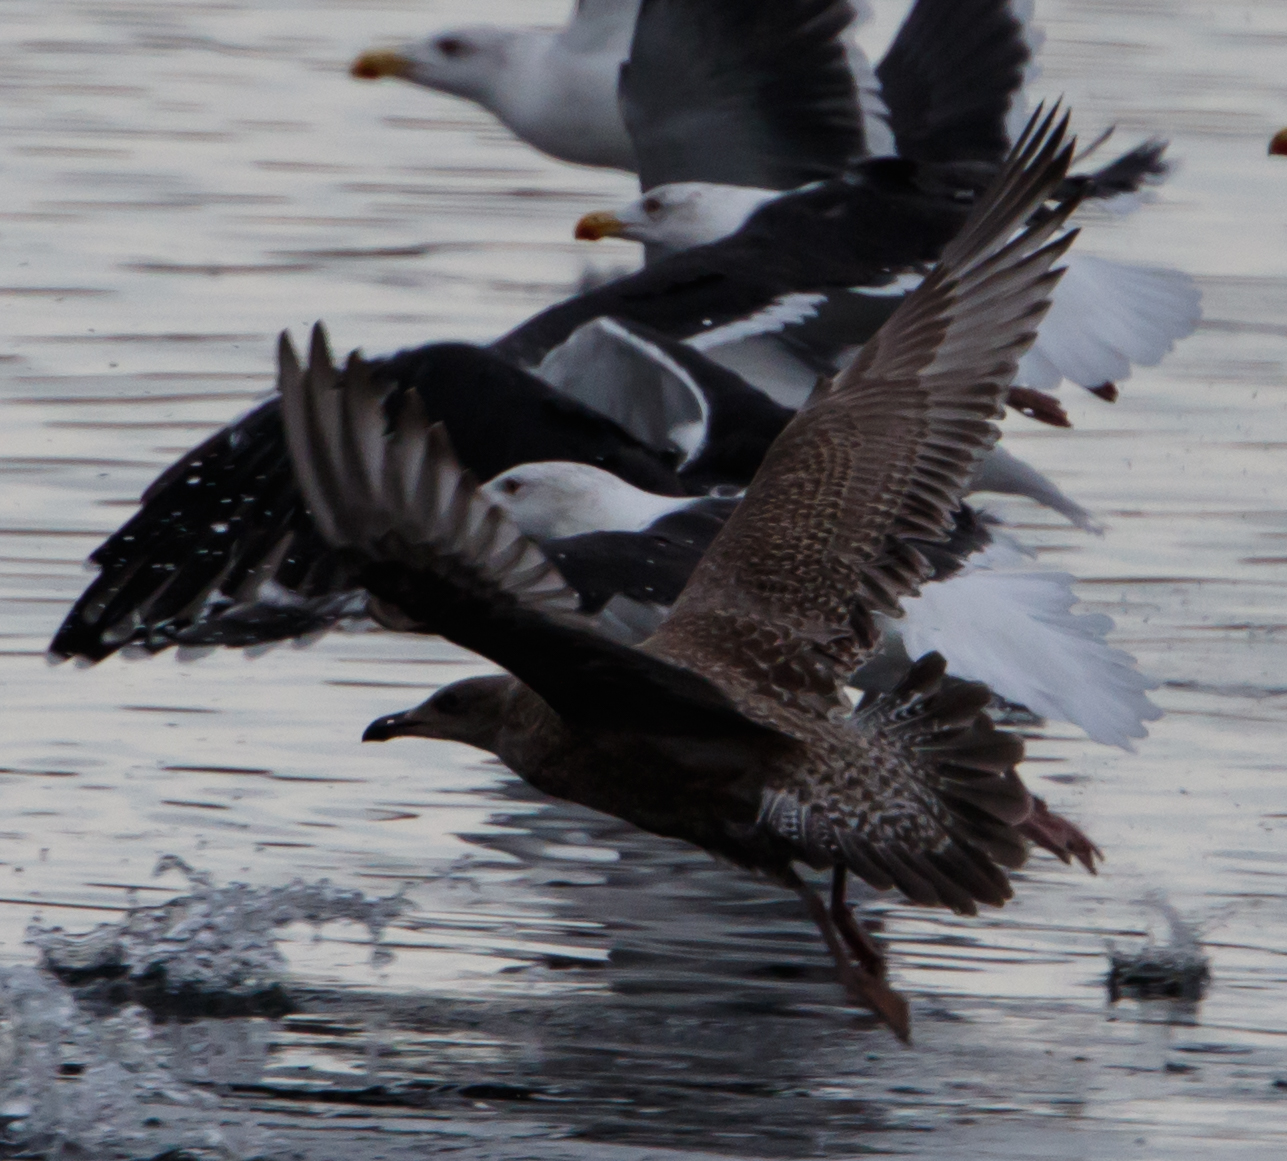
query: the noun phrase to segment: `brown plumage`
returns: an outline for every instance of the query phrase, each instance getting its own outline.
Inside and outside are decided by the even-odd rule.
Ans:
[[[884,982],[883,958],[843,902],[848,870],[879,888],[896,887],[916,902],[973,914],[979,902],[1000,906],[1012,893],[1004,869],[1022,864],[1033,803],[1016,772],[1023,745],[987,719],[987,687],[946,678],[936,654],[920,660],[900,687],[851,709],[842,684],[874,647],[873,613],[892,614],[933,570],[912,542],[945,540],[978,457],[992,445],[1009,384],[1047,306],[1071,233],[1056,238],[1072,206],[1044,211],[1012,241],[1011,237],[1050,197],[1067,170],[1066,120],[1053,113],[1033,120],[994,186],[923,286],[904,302],[851,368],[820,389],[772,446],[745,499],[713,544],[660,630],[637,648],[610,639],[604,623],[584,615],[556,570],[458,466],[442,428],[429,426],[413,395],[391,404],[359,377],[337,378],[319,328],[306,372],[282,344],[282,409],[292,461],[318,526],[332,545],[352,555],[384,621],[397,628],[439,633],[498,662],[509,674],[448,685],[417,709],[374,722],[365,736],[373,740],[408,734],[461,741],[493,752],[537,788],[687,841],[776,878],[800,893],[828,943],[849,992],[907,1037],[907,1006]],[[835,871],[830,909],[798,878],[792,861]],[[1034,840],[1077,854],[1080,831],[1060,831],[1046,819]]]

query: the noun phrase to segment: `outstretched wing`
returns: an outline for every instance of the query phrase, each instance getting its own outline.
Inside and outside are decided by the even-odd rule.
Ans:
[[[1072,241],[1071,233],[1051,243],[1073,206],[1049,213],[1007,241],[1062,180],[1072,153],[1056,111],[1030,125],[990,191],[938,265],[867,345],[852,366],[814,396],[773,444],[743,502],[706,554],[668,620],[643,648],[706,674],[755,719],[787,726],[800,709],[825,715],[846,705],[838,686],[870,653],[877,639],[872,614],[898,615],[900,597],[916,592],[931,566],[911,541],[945,539],[980,456],[996,441],[998,419],[1019,359],[1031,343],[1059,274],[1051,269]]]
[[[282,415],[291,462],[311,515],[326,542],[358,562],[361,582],[375,598],[374,615],[396,629],[437,633],[498,663],[536,691],[566,719],[608,728],[659,724],[675,735],[757,731],[715,686],[696,674],[609,639],[596,621],[577,612],[580,600],[540,549],[480,491],[472,474],[458,464],[443,424],[431,423],[419,392],[391,396],[387,386],[350,366],[342,377],[333,365],[321,326],[314,328],[308,367],[300,369],[283,338]]]
[[[1022,24],[1015,16],[1010,0],[918,0],[876,71],[899,155],[921,161],[999,161],[1006,155],[1009,139],[1005,122],[1014,96],[1019,91],[1030,55]]]
[[[622,67],[618,99],[636,152],[641,189],[674,182],[698,181],[786,190],[835,175],[863,152],[862,118],[842,36],[854,15],[847,0],[642,0],[628,61]]]
[[[257,644],[316,631],[360,611],[360,597],[351,600],[355,577],[320,538],[306,513],[287,460],[276,398],[226,427],[172,465],[143,493],[141,510],[96,550],[90,558],[101,570],[71,609],[48,648],[55,657],[79,656],[97,662],[128,644],[155,652],[174,645]]]
[[[287,453],[277,397],[226,427],[168,468],[143,494],[140,510],[90,557],[101,570],[66,617],[49,648],[53,655],[101,660],[127,644],[157,652],[171,646],[255,645],[324,630],[363,611],[363,600],[350,561],[342,561],[318,533],[304,505]],[[416,394],[432,419],[446,424],[461,458],[484,479],[526,461],[553,459],[593,463],[642,488],[677,495],[691,488],[670,469],[671,456],[653,451],[605,416],[561,394],[536,377],[468,343],[436,343],[371,362],[351,355],[343,375],[381,383],[383,390]],[[283,342],[279,377],[299,371],[294,352]],[[497,413],[509,420],[498,427],[486,418]]]

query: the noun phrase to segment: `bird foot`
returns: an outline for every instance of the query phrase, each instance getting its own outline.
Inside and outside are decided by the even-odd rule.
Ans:
[[[1018,828],[1023,835],[1037,845],[1053,853],[1065,863],[1070,863],[1074,857],[1092,874],[1097,874],[1096,859],[1103,860],[1103,853],[1077,826],[1065,818],[1049,810],[1043,799],[1033,795],[1033,812]]]
[[[854,1002],[874,1012],[894,1033],[903,1043],[910,1043],[910,1010],[906,999],[883,980],[871,974],[859,963],[847,962],[843,964],[837,959],[837,965],[847,993]]]
[[[1057,399],[1043,392],[1023,387],[1011,387],[1008,393],[1007,402],[1010,407],[1035,420],[1053,426],[1068,428],[1072,425],[1067,413]]]

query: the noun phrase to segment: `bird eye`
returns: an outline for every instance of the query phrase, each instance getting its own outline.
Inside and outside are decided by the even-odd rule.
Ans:
[[[449,58],[457,58],[467,56],[472,50],[466,41],[456,37],[443,37],[436,42],[436,46],[443,55]]]
[[[512,496],[517,494],[521,489],[522,485],[520,481],[514,478],[508,478],[502,482],[502,488],[505,493]]]
[[[651,216],[660,212],[662,208],[662,203],[660,199],[656,197],[651,196],[644,199],[642,203],[642,207],[645,213]]]
[[[457,714],[464,710],[463,699],[454,691],[448,690],[441,693],[434,698],[434,706],[441,712],[448,714]]]

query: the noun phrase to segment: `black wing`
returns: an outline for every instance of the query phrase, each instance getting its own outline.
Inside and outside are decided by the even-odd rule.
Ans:
[[[355,587],[354,575],[317,535],[293,480],[281,427],[278,401],[271,400],[216,434],[168,469],[144,492],[141,509],[89,557],[102,570],[71,609],[49,647],[59,657],[80,656],[97,662],[130,642],[154,651],[176,644],[213,644],[226,635],[230,644],[260,643],[316,630],[343,614],[333,598]],[[246,606],[255,604],[266,582],[273,582],[275,595],[247,620]],[[216,628],[224,613],[234,614],[228,624]]]
[[[49,648],[54,655],[100,660],[128,643],[156,651],[175,645],[250,645],[318,632],[364,610],[353,566],[325,544],[306,509],[289,462],[277,398],[219,432],[167,470],[144,494],[140,511],[90,557],[102,570],[69,612]],[[445,423],[470,469],[485,478],[524,462],[547,459],[592,463],[644,489],[676,496],[696,489],[680,480],[669,461],[596,412],[564,397],[539,379],[467,344],[443,344],[414,350],[369,363],[353,355],[343,374],[375,379],[393,394],[416,393],[431,419]],[[294,357],[285,344],[279,377]]]
[[[619,94],[622,113],[634,145],[642,190],[673,182],[697,181],[786,190],[836,175],[864,152],[861,114],[842,36],[854,16],[847,0],[644,0],[635,27],[630,56],[622,67]]]
[[[675,602],[701,558],[739,502],[734,498],[713,498],[666,516],[642,532],[593,532],[544,542],[541,549],[580,596],[582,611],[596,613],[618,595],[640,603],[668,608]],[[914,547],[929,561],[928,581],[944,581],[962,569],[967,558],[987,546],[992,540],[988,519],[965,504],[955,512],[953,529],[946,540],[939,542],[913,540]]]
[[[691,346],[644,325],[624,319],[600,318],[585,325],[540,363],[539,374],[563,392],[612,419],[657,452],[680,457],[678,473],[687,484],[698,487],[749,484],[768,447],[794,414],[737,374],[715,362]]]
[[[978,160],[999,163],[1010,147],[1006,119],[1030,55],[1021,23],[1014,15],[1008,0],[917,0],[876,72],[900,157],[926,161]]]
[[[963,223],[979,191],[986,186],[993,173],[958,167],[927,167],[898,159],[874,159],[860,163],[848,178],[822,183],[772,201],[759,208],[736,235],[656,261],[641,271],[554,305],[498,340],[492,351],[515,363],[534,367],[577,329],[595,318],[612,317],[643,324],[668,336],[681,339],[750,318],[795,293],[840,291],[856,287],[886,288],[897,274],[931,264]],[[896,303],[881,295],[872,308],[872,333],[886,319]]]
[[[602,413],[551,387],[548,383],[487,350],[465,343],[438,343],[366,363],[350,359],[345,376],[367,375],[377,384],[394,390],[393,399],[414,390],[420,397],[430,421],[444,423],[462,463],[483,480],[522,463],[551,460],[587,463],[607,470],[639,488],[667,495],[686,495],[690,491],[675,474],[675,458],[652,449]]]
[[[1161,182],[1171,173],[1171,165],[1163,156],[1168,146],[1166,140],[1150,139],[1135,147],[1099,169],[1084,175],[1075,175],[1069,178],[1060,192],[1069,196],[1077,193],[1084,198],[1109,200],[1113,198],[1138,192],[1141,188]]]
[[[712,498],[665,516],[642,532],[593,532],[544,542],[540,547],[580,596],[583,612],[598,613],[613,597],[622,596],[643,604],[669,607],[676,600],[701,557],[736,506],[737,499]]]

